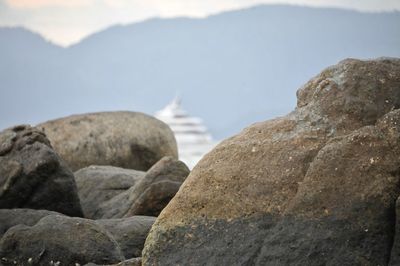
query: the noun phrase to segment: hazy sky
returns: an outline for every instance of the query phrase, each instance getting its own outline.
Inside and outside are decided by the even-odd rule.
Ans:
[[[317,6],[328,6],[348,8],[364,11],[377,11],[400,10],[400,0],[0,0],[0,26],[23,26],[40,33],[46,38],[57,44],[66,45],[76,42],[89,34],[114,24],[120,23],[124,24],[142,20],[152,17],[164,17],[185,16],[200,17],[227,10],[242,8],[264,3],[284,3]]]

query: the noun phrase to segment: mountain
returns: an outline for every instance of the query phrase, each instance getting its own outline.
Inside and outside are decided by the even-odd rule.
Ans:
[[[178,93],[183,99],[183,106],[193,115],[202,117],[217,138],[224,138],[237,132],[249,124],[284,114],[293,109],[296,103],[295,92],[299,87],[324,68],[348,57],[364,59],[385,56],[400,57],[400,12],[374,13],[361,13],[356,11],[328,8],[317,8],[277,5],[263,5],[247,9],[222,13],[202,19],[183,18],[165,19],[152,19],[136,24],[114,26],[89,36],[77,44],[66,48],[57,47],[35,34],[20,28],[0,28],[0,129],[18,123],[33,123],[70,114],[83,112],[125,109],[153,113],[164,106]]]

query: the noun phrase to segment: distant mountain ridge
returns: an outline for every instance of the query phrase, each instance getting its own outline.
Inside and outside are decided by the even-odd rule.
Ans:
[[[295,91],[309,79],[326,67],[347,57],[360,58],[371,58],[385,56],[400,57],[400,12],[376,13],[362,13],[348,10],[277,5],[264,5],[247,9],[227,12],[201,19],[182,18],[168,19],[152,19],[139,23],[122,26],[114,26],[85,38],[80,43],[64,48],[51,44],[36,34],[20,28],[0,28],[0,129],[18,123],[36,123],[49,119],[76,113],[110,110],[132,110],[153,113],[168,103],[177,93],[182,96],[184,108],[194,115],[202,117],[217,138],[225,138],[251,123],[284,114],[293,109],[296,102]]]

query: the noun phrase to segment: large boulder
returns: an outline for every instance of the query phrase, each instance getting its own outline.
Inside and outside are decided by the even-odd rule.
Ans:
[[[133,186],[144,177],[145,172],[130,169],[126,169],[110,166],[89,166],[74,173],[80,199],[85,218],[96,219],[101,218],[98,212],[100,205],[118,195],[126,191]]]
[[[44,217],[51,215],[55,215],[60,213],[44,210],[22,209],[0,209],[0,239],[6,231],[10,228],[16,225],[22,224],[23,225],[32,226],[36,224],[40,220]]]
[[[150,116],[140,113],[134,112],[105,112],[75,115],[43,123],[38,125],[47,135],[56,151],[67,163],[73,171],[92,165],[108,165],[139,170],[147,170],[154,164],[164,156],[172,156],[177,158],[177,146],[173,133],[167,125],[160,121]]]
[[[142,179],[141,179],[132,187],[126,191],[101,204],[97,212],[102,218],[119,218],[137,215],[158,216],[161,211],[175,195],[183,182],[189,174],[191,172],[184,163],[171,157],[164,157],[151,168]]]
[[[95,222],[90,220],[57,215],[49,215],[40,220],[37,224],[31,227],[23,225],[18,225],[9,229],[0,241],[0,256],[2,265],[84,265],[85,263],[92,262],[100,264],[112,264],[125,260],[119,246],[109,232]]]
[[[59,212],[71,216],[82,216],[82,212],[73,175],[56,153],[52,148],[49,141],[43,133],[35,128],[26,125],[23,125],[4,130],[0,134],[0,209],[22,208],[43,209]]]
[[[400,197],[399,197],[396,202],[396,222],[394,227],[395,229],[395,235],[393,244],[391,252],[391,259],[389,265],[392,266],[399,266],[400,264]]]
[[[119,245],[124,256],[128,259],[142,256],[141,255],[142,249],[143,249],[145,240],[149,232],[151,227],[155,221],[155,217],[143,216],[132,216],[132,217],[117,219],[106,219],[96,220],[96,222],[104,227],[113,237]]]
[[[141,266],[142,264],[142,262],[141,257],[137,257],[139,258],[134,258],[121,262],[117,264],[109,265],[100,265],[102,266]],[[94,263],[88,263],[83,266],[101,266],[99,265]]]
[[[108,233],[117,243],[125,259],[140,257],[144,244],[146,238],[151,227],[155,221],[155,217],[145,216],[132,216],[132,217],[117,219],[104,219],[93,221],[98,225],[104,228]],[[22,225],[30,227],[34,226],[43,218],[47,216],[61,215],[58,213],[45,210],[21,209],[0,209],[0,239],[11,228],[15,226]],[[87,228],[83,229],[83,233],[87,234],[86,231],[93,227],[97,228],[91,220],[78,219],[72,220],[67,219],[67,222],[60,218],[55,221],[61,221],[64,229],[68,229],[68,227],[64,225],[68,222],[72,225],[72,222],[88,224]],[[57,222],[53,221],[41,226],[43,228],[52,224],[56,224]],[[55,231],[62,230],[57,224],[56,227]],[[38,234],[36,240],[40,241],[40,235]],[[48,236],[44,235],[44,240],[45,242]],[[73,227],[71,233],[71,234],[75,232]],[[78,237],[75,241],[81,241]],[[91,237],[90,232],[88,237]],[[59,237],[62,238],[61,234]],[[34,230],[39,230],[35,228]]]
[[[367,61],[349,59],[327,69],[310,81],[297,92],[298,99],[297,108],[286,116],[250,126],[237,135],[222,142],[199,162],[170,203],[162,212],[151,229],[143,251],[143,265],[387,265],[390,258],[395,226],[395,204],[400,192],[400,59],[382,59]]]

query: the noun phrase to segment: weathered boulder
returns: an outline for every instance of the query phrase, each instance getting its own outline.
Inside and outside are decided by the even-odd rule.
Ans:
[[[287,116],[252,125],[237,135],[222,142],[199,162],[182,186],[177,194],[162,212],[151,229],[143,251],[143,265],[387,265],[390,258],[395,222],[395,202],[400,193],[400,80],[400,59],[382,59],[367,61],[349,59],[327,69],[310,81],[297,92],[298,99],[297,108]]]
[[[142,265],[142,261],[141,257],[137,257],[139,258],[134,258],[127,260],[124,261],[117,264],[110,265],[106,265],[107,266],[140,266]],[[99,266],[98,264],[90,263],[87,264],[83,266]],[[102,265],[102,266],[106,266],[104,265]]]
[[[52,148],[49,141],[43,133],[35,128],[26,125],[23,125],[4,130],[0,134],[0,209],[22,208],[39,209],[44,209],[58,212],[72,216],[82,216],[82,212],[73,175]]]
[[[116,266],[140,266],[142,265],[142,261],[141,257],[137,257],[139,258],[133,258],[122,262],[117,264]]]
[[[155,220],[155,217],[143,216],[132,216],[132,217],[117,219],[106,219],[96,220],[96,222],[104,227],[109,232],[120,246],[122,252],[126,259],[140,257],[144,244],[146,238]]]
[[[31,227],[23,225],[18,225],[9,229],[0,241],[0,254],[1,262],[5,265],[52,265],[51,262],[55,265],[74,265],[78,264],[83,265],[88,262],[92,262],[100,264],[110,264],[119,262],[125,259],[118,244],[106,230],[95,222],[90,220],[57,215],[51,215],[43,218],[35,225]]]
[[[396,222],[394,227],[395,229],[395,235],[393,244],[391,252],[391,259],[389,265],[392,266],[396,266],[400,265],[400,197],[399,197],[396,202]]]
[[[44,210],[22,209],[0,209],[0,239],[6,231],[10,228],[16,225],[22,224],[23,225],[32,226],[36,224],[40,220],[44,217],[51,215],[55,215],[60,213]]]
[[[119,218],[137,215],[157,216],[161,211],[175,195],[179,189],[179,188],[190,172],[187,166],[182,162],[171,157],[164,157],[151,168],[142,179],[141,179],[132,187],[128,190],[114,197],[108,201],[101,204],[97,213],[103,218]]]
[[[105,229],[108,233],[117,243],[125,259],[140,257],[144,244],[146,238],[151,227],[155,221],[155,217],[143,216],[134,216],[132,217],[117,219],[104,219],[93,221],[84,219],[74,220],[77,224],[82,223],[89,224],[86,228],[82,229],[85,234],[91,234],[89,233],[85,232],[93,227],[93,222]],[[0,238],[11,228],[19,225],[23,225],[31,227],[37,224],[44,217],[48,216],[61,215],[55,212],[44,210],[22,209],[0,209]],[[72,228],[71,237],[71,241],[73,241],[74,233],[76,229]],[[66,230],[72,223],[71,221],[67,226],[61,227]],[[53,220],[51,223],[47,223],[46,226],[50,224],[56,224]],[[56,230],[63,230],[56,225]],[[37,234],[38,239],[35,240],[40,241],[40,235]],[[44,235],[44,240],[45,242],[48,236]],[[60,218],[62,224],[66,222]],[[76,241],[80,241],[79,235]],[[17,244],[21,240],[16,240]],[[10,261],[14,262],[14,257]],[[43,225],[42,228],[46,229]]]
[[[89,166],[74,173],[82,208],[85,216],[85,218],[96,219],[101,218],[98,211],[100,205],[105,202],[134,186],[145,174],[145,172],[130,169],[126,169],[110,166]]]
[[[73,171],[92,165],[110,165],[125,168],[140,170],[147,170],[154,164],[164,156],[172,156],[177,158],[177,146],[173,133],[167,125],[160,121],[150,116],[141,113],[127,112],[105,112],[75,115],[51,121],[38,125],[47,135],[56,151],[66,162]]]

